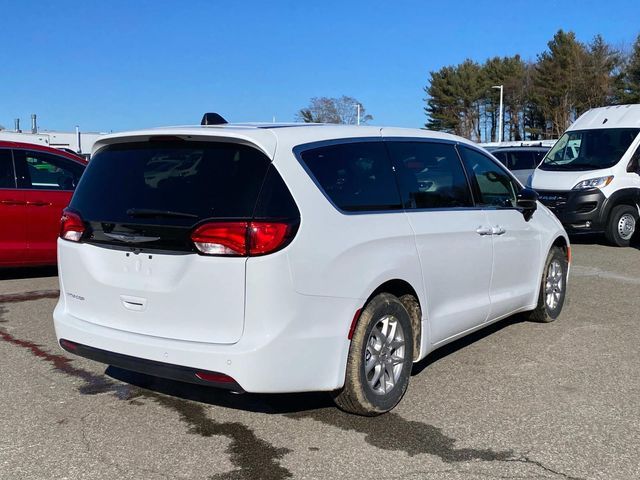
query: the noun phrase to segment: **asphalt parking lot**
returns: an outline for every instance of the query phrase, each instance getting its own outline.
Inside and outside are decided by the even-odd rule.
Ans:
[[[640,352],[640,249],[618,249],[595,244],[575,244],[569,294],[561,319],[545,326],[511,318],[436,352],[416,366],[407,395],[392,413],[373,419],[343,414],[322,394],[282,395],[238,395],[142,376],[70,356],[57,347],[50,316],[58,296],[55,269],[0,272],[0,405],[0,479],[118,479],[227,478],[231,479],[340,478],[430,479],[543,478],[640,478]]]

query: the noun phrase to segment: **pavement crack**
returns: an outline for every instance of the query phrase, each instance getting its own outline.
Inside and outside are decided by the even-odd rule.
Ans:
[[[512,450],[501,450],[466,448],[455,448],[456,439],[449,437],[442,433],[442,429],[416,421],[409,421],[393,412],[375,418],[357,416],[343,413],[329,412],[325,409],[286,414],[286,416],[297,420],[308,418],[349,431],[355,431],[365,435],[365,441],[371,445],[384,450],[402,450],[410,456],[421,454],[435,455],[448,464],[473,461],[492,462],[517,462],[524,463],[538,467],[549,473],[571,480],[584,480],[555,470],[525,455],[519,456]],[[380,435],[381,430],[385,432],[384,436]]]
[[[548,472],[560,477],[565,478],[568,480],[586,480],[582,477],[577,477],[558,471],[546,466],[542,462],[532,459],[525,455],[518,458],[514,458],[505,460],[505,462],[514,462],[523,463],[536,466]]]

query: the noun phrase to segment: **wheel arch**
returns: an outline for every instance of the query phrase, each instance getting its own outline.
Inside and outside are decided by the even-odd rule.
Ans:
[[[607,198],[601,213],[601,221],[605,228],[608,223],[611,212],[614,208],[620,205],[628,205],[633,207],[640,208],[640,188],[624,188],[614,192],[611,196]]]
[[[416,290],[410,283],[405,280],[396,278],[386,281],[373,290],[367,299],[365,305],[373,298],[380,293],[388,293],[393,295],[400,299],[405,296],[409,295],[415,298],[417,305],[413,305],[403,302],[411,320],[414,347],[413,350],[413,358],[416,362],[420,357],[423,329],[422,321],[423,315],[423,306],[419,296]]]
[[[557,247],[561,249],[564,253],[565,257],[566,257],[568,262],[571,260],[570,245],[568,241],[564,236],[560,235],[553,241],[549,249],[549,250],[553,247]]]

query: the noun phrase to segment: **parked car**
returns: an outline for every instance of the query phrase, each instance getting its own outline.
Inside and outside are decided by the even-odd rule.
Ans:
[[[532,176],[532,186],[540,193],[540,198],[558,217],[570,233],[604,233],[610,243],[617,246],[628,246],[637,228],[640,215],[640,105],[622,105],[592,109],[586,112],[574,122],[548,153]]]
[[[534,170],[542,160],[549,149],[548,147],[524,147],[504,147],[491,150],[491,154],[494,156],[514,174],[519,181],[525,186],[530,185],[530,178]]]
[[[51,265],[56,264],[56,247],[62,211],[68,204],[72,194],[86,166],[86,161],[81,157],[44,146],[23,143],[0,141],[0,242],[0,267]]]
[[[165,378],[249,392],[331,391],[340,409],[370,416],[391,410],[405,393],[413,364],[438,347],[517,312],[526,312],[530,319],[547,322],[555,320],[563,307],[570,256],[569,240],[556,216],[536,202],[536,192],[522,187],[499,162],[467,140],[447,134],[408,129],[321,125],[261,126],[216,125],[150,130],[104,136],[96,144],[92,159],[62,219],[59,250],[61,294],[53,316],[58,340],[64,350],[93,360]]]

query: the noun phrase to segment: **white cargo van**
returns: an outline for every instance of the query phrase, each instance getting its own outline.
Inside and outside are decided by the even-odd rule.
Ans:
[[[613,245],[628,246],[636,230],[640,216],[640,104],[603,107],[589,110],[576,120],[548,153],[532,175],[531,185],[539,194],[539,199],[555,213],[570,233],[603,233]]]

